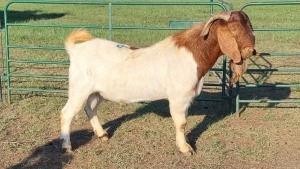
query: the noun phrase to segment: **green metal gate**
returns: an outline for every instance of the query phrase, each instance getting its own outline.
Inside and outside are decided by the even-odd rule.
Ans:
[[[246,81],[242,84],[238,83],[236,87],[236,112],[242,111],[240,109],[241,104],[246,103],[266,103],[270,104],[279,103],[300,103],[300,99],[279,99],[275,100],[268,98],[256,99],[258,98],[248,99],[241,99],[240,91],[242,87],[243,89],[250,88],[300,88],[300,79],[296,83],[288,84],[262,84],[258,82],[256,83],[250,83]],[[261,7],[266,6],[271,7],[276,6],[285,7],[289,7],[297,5],[300,7],[300,1],[291,2],[293,1],[283,1],[281,2],[250,2],[242,6],[239,10],[244,10],[250,8],[254,11],[253,7]],[[250,74],[256,72],[282,72],[294,74],[296,73],[300,73],[300,61],[299,64],[294,67],[282,68],[263,68],[258,65],[257,64],[257,68],[249,68],[246,73]],[[260,55],[265,61],[269,62],[268,59],[291,56],[296,57],[300,57],[300,52],[267,52],[263,51]],[[280,26],[274,27],[256,28],[254,32],[277,32],[281,31],[286,32],[300,31],[300,27],[292,27],[292,25],[289,27],[284,27]],[[287,63],[292,61],[290,60],[286,60]],[[280,13],[280,11],[277,12]]]
[[[28,87],[19,87],[18,85],[14,85],[12,78],[19,78],[17,79],[28,78],[45,79],[66,81],[68,75],[64,74],[47,74],[47,72],[39,75],[39,72],[30,73],[26,72],[17,73],[13,72],[15,68],[10,65],[15,64],[20,64],[20,70],[24,64],[34,66],[39,65],[46,66],[50,65],[67,67],[69,63],[68,60],[52,61],[42,59],[14,58],[15,54],[20,54],[21,52],[11,53],[15,50],[36,51],[34,50],[56,51],[64,51],[64,47],[56,46],[30,45],[24,44],[15,44],[10,42],[13,37],[11,33],[14,28],[19,27],[25,27],[34,29],[39,28],[48,29],[46,28],[87,28],[100,30],[104,30],[108,32],[108,39],[113,39],[113,32],[116,30],[147,30],[151,31],[162,30],[181,30],[197,21],[170,21],[169,26],[168,27],[158,26],[132,26],[114,25],[113,9],[117,7],[124,6],[162,6],[160,7],[169,6],[192,6],[196,7],[201,6],[206,6],[212,10],[212,7],[218,7],[218,10],[227,10],[223,3],[213,2],[109,2],[83,2],[55,1],[32,0],[27,1],[13,0],[8,2],[4,8],[5,30],[6,69],[7,94],[9,102],[12,100],[12,91],[18,92],[28,92],[39,93],[43,92],[52,93],[66,93],[68,90],[54,87],[31,88],[29,83]],[[55,5],[84,6],[84,5],[101,7],[107,11],[107,25],[76,24],[56,24],[40,23],[36,24],[20,23],[14,23],[9,21],[10,8],[12,4],[23,5],[37,4],[42,5]],[[221,101],[223,104],[228,95],[226,92],[226,57],[223,57],[220,66],[211,70],[223,73],[220,76],[220,82],[216,84],[204,84],[210,86],[218,86],[222,88],[222,95],[220,99],[203,99],[201,100],[214,101]],[[64,59],[68,59],[67,55]],[[36,32],[33,32],[33,37]],[[28,41],[30,41],[29,37]]]

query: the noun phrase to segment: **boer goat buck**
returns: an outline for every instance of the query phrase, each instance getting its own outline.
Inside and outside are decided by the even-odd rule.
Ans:
[[[117,102],[123,102],[127,103],[145,101],[152,101],[162,99],[168,99],[169,103],[170,112],[176,128],[176,144],[182,153],[189,155],[193,154],[193,150],[187,142],[185,138],[185,128],[186,124],[187,110],[192,100],[195,96],[199,95],[202,89],[205,75],[214,64],[220,56],[225,55],[231,59],[231,68],[234,74],[230,82],[234,83],[240,78],[246,69],[246,65],[245,60],[251,56],[254,51],[255,39],[252,26],[248,17],[243,11],[232,11],[230,12],[222,12],[215,14],[205,23],[200,23],[195,25],[188,29],[175,34],[149,47],[138,49],[122,44],[102,39],[92,37],[87,30],[81,29],[76,30],[69,35],[65,42],[65,47],[70,57],[68,101],[62,110],[61,119],[61,131],[62,147],[63,151],[67,152],[71,151],[70,132],[70,127],[72,119],[77,112],[85,105],[84,109],[90,121],[96,135],[103,140],[108,140],[108,133],[103,129],[96,115],[96,110],[102,99],[106,99]]]

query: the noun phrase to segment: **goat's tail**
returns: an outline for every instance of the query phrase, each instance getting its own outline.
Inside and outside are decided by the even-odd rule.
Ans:
[[[80,42],[80,41],[82,42],[87,41],[93,39],[92,35],[85,29],[77,29],[75,30],[71,33],[70,34],[65,41],[65,48],[68,50],[72,49],[74,46],[76,42]]]

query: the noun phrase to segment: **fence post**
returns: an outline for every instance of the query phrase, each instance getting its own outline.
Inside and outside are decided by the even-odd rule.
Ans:
[[[109,33],[109,40],[112,40],[112,3],[109,3],[108,8],[108,13],[109,11],[108,15],[108,19],[109,29],[108,27],[109,31],[108,29]]]
[[[4,63],[3,51],[3,47],[2,38],[3,38],[2,35],[2,29],[1,20],[0,22],[0,41],[1,55],[2,62]],[[5,73],[1,71],[0,74],[0,100],[1,102],[3,98],[2,91],[2,75]],[[2,65],[4,65],[3,63]],[[4,67],[3,68],[4,70]]]

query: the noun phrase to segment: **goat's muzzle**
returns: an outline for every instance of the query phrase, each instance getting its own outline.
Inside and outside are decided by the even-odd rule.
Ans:
[[[247,59],[256,54],[256,52],[254,48],[252,47],[247,47],[243,49],[242,48],[241,53],[242,59]]]
[[[234,63],[233,60],[230,60],[230,66],[231,70],[233,73],[233,75],[230,81],[230,82],[232,85],[236,83],[242,76],[246,71],[247,69],[246,59],[250,58],[252,56],[259,56],[260,54],[254,48],[250,47],[245,47],[241,52],[242,59],[241,60],[239,63]]]

